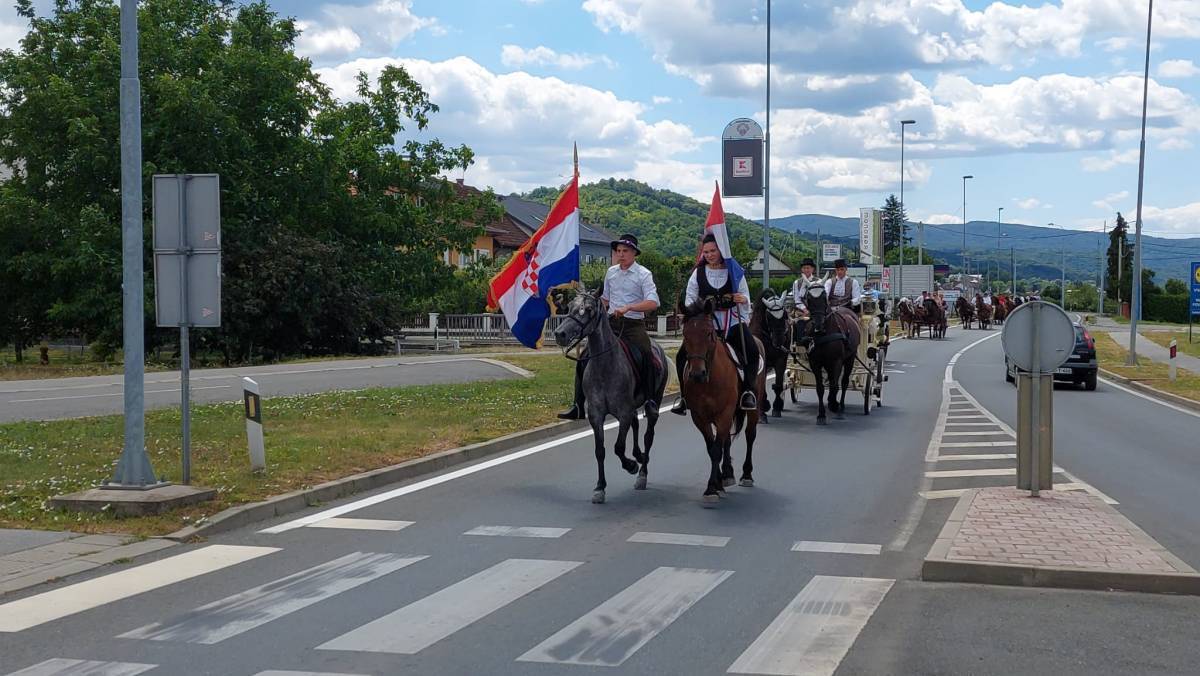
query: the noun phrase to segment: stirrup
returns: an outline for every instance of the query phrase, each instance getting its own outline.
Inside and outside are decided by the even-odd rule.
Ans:
[[[670,412],[679,415],[686,415],[688,411],[685,400],[681,396],[675,403],[670,410]]]
[[[743,410],[751,411],[759,409],[755,393],[751,391],[745,391],[741,398],[741,404],[740,408]]]

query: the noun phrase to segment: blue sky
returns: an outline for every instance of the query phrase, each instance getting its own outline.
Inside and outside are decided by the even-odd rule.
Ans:
[[[1004,221],[1097,230],[1119,210],[1132,220],[1137,190],[1137,158],[1146,16],[1146,0],[1025,0],[1029,5],[975,0],[776,0],[773,5],[772,216],[814,212],[849,217],[899,191],[899,119],[917,119],[908,132],[905,195],[911,219],[953,224],[962,221],[962,174],[974,174],[967,190],[967,217],[992,220],[1001,206]],[[507,193],[560,182],[569,171],[571,142],[579,141],[582,178],[630,177],[706,200],[719,173],[719,134],[728,120],[745,115],[765,121],[765,0],[271,0],[278,12],[299,18],[305,31],[297,50],[311,58],[334,91],[349,97],[355,72],[377,73],[385,64],[404,64],[442,108],[427,135],[474,147],[479,161],[465,173],[467,182]],[[1200,236],[1200,199],[1194,166],[1200,130],[1200,0],[1156,0],[1144,217],[1147,232],[1168,236]],[[12,45],[21,29],[11,11],[0,16],[0,40]],[[761,218],[762,200],[727,200],[727,210]]]

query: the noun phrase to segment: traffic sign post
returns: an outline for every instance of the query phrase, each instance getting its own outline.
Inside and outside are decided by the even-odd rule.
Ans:
[[[1189,309],[1189,345],[1192,341],[1192,329],[1194,317],[1200,314],[1200,262],[1191,262]]]
[[[1003,349],[1008,360],[1017,370],[1018,394],[1018,461],[1017,488],[1031,491],[1031,496],[1038,497],[1039,491],[1053,489],[1053,422],[1052,417],[1053,373],[1070,357],[1075,345],[1074,327],[1068,315],[1059,306],[1040,301],[1034,301],[1022,305],[1006,319],[1002,335]]]
[[[178,174],[153,176],[154,261],[156,324],[161,327],[176,327],[180,328],[182,441],[182,483],[190,484],[190,327],[219,327],[221,323],[220,218],[219,177],[215,174]]]

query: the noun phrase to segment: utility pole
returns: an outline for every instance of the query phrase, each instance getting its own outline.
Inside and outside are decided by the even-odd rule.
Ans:
[[[1104,312],[1104,284],[1107,270],[1106,267],[1106,257],[1103,245],[1104,236],[1098,243],[1099,267],[1099,280],[1098,287],[1099,299],[1098,316],[1103,316]],[[1107,233],[1107,220],[1105,220],[1103,230],[1105,237]]]
[[[769,288],[770,264],[770,244],[769,193],[770,143],[770,121],[771,107],[770,102],[771,80],[771,0],[767,0],[766,53],[766,128],[764,134],[765,147],[764,176],[764,245],[762,290]]]
[[[1067,293],[1066,284],[1066,255],[1065,246],[1062,246],[1062,253],[1061,277],[1060,294],[1060,305],[1065,312],[1066,309],[1066,297]]]
[[[1016,295],[1015,286],[1015,247],[1010,246],[1010,253],[1011,281],[1010,294],[1014,296]]]
[[[923,266],[923,255],[924,233],[925,226],[923,222],[919,222],[918,227],[918,264]]]
[[[966,183],[968,179],[974,178],[973,175],[965,175],[962,177],[963,185],[962,191],[963,199],[963,218],[962,241],[961,257],[963,270],[963,281],[966,282],[966,276],[969,272],[967,258],[967,246],[966,241],[967,223],[966,200]]]
[[[996,254],[995,261],[997,282],[1001,276],[999,272],[1001,264],[999,256],[1000,255],[1001,227],[1001,215],[1004,207],[998,207],[997,225]]]
[[[899,244],[900,248],[898,284],[893,284],[891,289],[892,307],[895,308],[896,288],[898,285],[900,294],[903,297],[903,281],[905,236],[906,232],[905,216],[904,181],[904,153],[905,129],[907,125],[915,124],[915,120],[901,120],[901,154],[900,177],[900,197],[901,215]]]
[[[1138,322],[1141,318],[1142,292],[1142,244],[1141,240],[1145,153],[1145,147],[1148,89],[1148,78],[1150,58],[1152,18],[1153,14],[1153,0],[1149,0],[1145,64],[1143,87],[1143,102],[1139,159],[1137,210],[1134,248],[1133,293],[1131,311],[1128,360],[1126,365],[1137,366],[1136,338]]]

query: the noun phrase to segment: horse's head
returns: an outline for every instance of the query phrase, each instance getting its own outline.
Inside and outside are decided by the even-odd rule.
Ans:
[[[577,344],[589,336],[597,327],[604,317],[604,309],[595,291],[590,291],[582,286],[576,295],[567,306],[566,318],[554,331],[555,343],[561,347],[569,347]]]
[[[760,299],[759,305],[756,309],[767,341],[778,351],[787,351],[790,340],[788,333],[791,325],[783,300],[776,295]]]
[[[713,320],[716,304],[713,299],[708,298],[684,308],[684,319],[682,327],[682,347],[687,357],[686,372],[692,381],[703,383],[707,382],[709,375],[708,370],[709,362],[716,347],[717,335]]]

